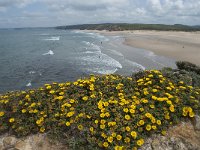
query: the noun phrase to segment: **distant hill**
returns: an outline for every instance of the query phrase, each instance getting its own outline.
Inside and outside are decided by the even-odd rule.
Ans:
[[[71,29],[90,30],[102,30],[115,31],[132,30],[152,30],[169,31],[200,31],[200,26],[190,26],[179,24],[170,25],[160,24],[136,24],[118,23],[106,23],[104,24],[85,24],[77,25],[61,26],[55,27],[58,29],[62,29],[66,30]]]

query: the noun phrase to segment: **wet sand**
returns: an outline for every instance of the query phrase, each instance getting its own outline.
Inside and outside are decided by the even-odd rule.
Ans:
[[[200,66],[200,32],[187,32],[167,31],[146,31],[142,30],[142,31],[138,30],[132,31],[110,31],[112,32],[106,31],[93,31],[93,30],[89,32],[94,32],[99,33],[105,35],[116,36],[120,36],[124,37],[124,44],[137,48],[141,48],[150,51],[154,52],[157,55],[163,56],[174,59],[178,61],[180,60],[183,61],[188,61],[196,64]]]

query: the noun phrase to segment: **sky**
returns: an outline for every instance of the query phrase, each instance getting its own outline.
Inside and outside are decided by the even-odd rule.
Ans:
[[[50,27],[62,25],[84,24],[89,23],[138,23],[161,24],[175,24],[196,25],[200,25],[200,0],[0,0],[0,28],[32,27]]]

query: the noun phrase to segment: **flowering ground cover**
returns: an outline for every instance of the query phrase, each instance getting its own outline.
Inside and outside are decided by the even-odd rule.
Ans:
[[[146,138],[155,133],[161,134],[165,135],[168,127],[176,124],[186,118],[193,118],[196,114],[200,114],[200,91],[199,87],[193,87],[180,80],[171,80],[163,75],[161,71],[155,70],[143,71],[139,78],[134,77],[126,77],[118,75],[106,75],[102,76],[92,75],[88,78],[80,79],[74,82],[58,83],[46,84],[42,87],[37,89],[25,91],[10,92],[0,96],[0,133],[9,132],[18,136],[24,136],[40,132],[43,133],[51,133],[52,136],[58,136],[67,137],[62,139],[68,141],[67,144],[70,145],[69,138],[74,137],[78,141],[83,138],[83,142],[78,146],[111,149],[136,149],[143,145]]]

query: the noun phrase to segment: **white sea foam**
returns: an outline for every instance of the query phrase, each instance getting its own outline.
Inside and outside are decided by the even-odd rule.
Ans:
[[[93,53],[95,53],[91,51],[87,51],[83,53],[89,54]]]
[[[26,83],[26,87],[28,87],[32,86],[31,82],[30,81],[27,85]]]
[[[87,69],[85,70],[96,73],[103,74],[113,73],[119,69],[122,68],[122,65],[116,60],[112,58],[105,54],[101,53],[98,54],[90,56],[86,55],[88,56],[84,56],[80,59],[83,61],[81,61],[83,66],[87,66]]]
[[[114,54],[122,57],[125,56],[121,53],[115,50],[111,49],[106,49],[112,52],[112,54]]]
[[[129,60],[126,60],[126,62],[134,66],[135,68],[136,66],[136,71],[139,71],[137,69],[141,70],[145,70],[146,68],[140,64],[137,63]]]
[[[54,55],[54,52],[51,50],[50,49],[47,53],[41,54],[44,55]]]
[[[29,74],[35,74],[37,72],[33,71],[29,71]]]
[[[59,41],[60,40],[60,36],[53,36],[51,37],[50,37],[46,39],[43,40],[52,41]]]
[[[82,43],[86,44],[88,47],[87,48],[96,50],[100,52],[101,52],[101,50],[100,46],[97,45],[93,43],[91,43],[87,41],[82,41]]]

